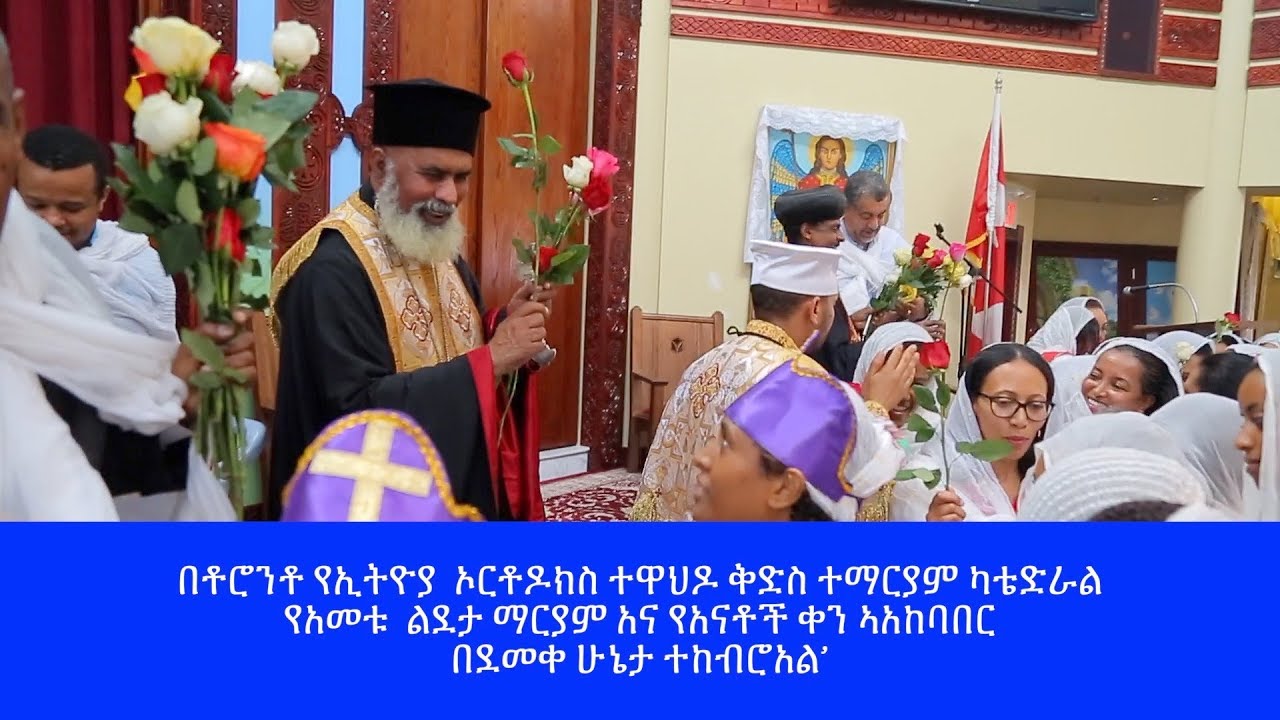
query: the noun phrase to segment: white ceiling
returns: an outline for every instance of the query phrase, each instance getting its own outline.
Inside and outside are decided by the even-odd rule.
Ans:
[[[1037,197],[1061,200],[1132,205],[1181,204],[1189,188],[1173,186],[1079,178],[1031,175],[1009,174],[1010,194],[1015,194],[1020,189],[1032,193]]]

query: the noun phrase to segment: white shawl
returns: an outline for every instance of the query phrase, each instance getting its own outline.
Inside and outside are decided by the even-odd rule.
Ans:
[[[1027,343],[1027,346],[1043,355],[1050,352],[1064,353],[1074,355],[1077,348],[1077,339],[1080,333],[1088,323],[1096,319],[1093,314],[1082,305],[1069,305],[1064,304],[1054,311],[1045,323]]]
[[[10,194],[0,239],[0,399],[0,514],[9,519],[38,520],[117,520],[117,509],[104,482],[86,459],[66,425],[47,402],[39,379],[45,378],[97,409],[103,420],[126,429],[152,435],[173,430],[182,417],[186,386],[169,372],[177,345],[115,327],[85,268],[68,243],[29,210],[15,191]],[[196,514],[209,520],[234,518],[229,502],[211,503],[209,493],[218,483],[192,450],[187,495],[199,494],[203,506]],[[190,507],[179,508],[178,516],[191,516]]]
[[[178,339],[176,328],[176,289],[172,279],[165,273],[158,254],[151,246],[146,236],[121,230],[117,223],[99,220],[92,243],[79,251],[79,258],[97,282],[97,288],[117,325],[136,330],[151,337],[176,343]]]
[[[1243,453],[1234,446],[1241,420],[1238,404],[1230,399],[1206,393],[1194,393],[1175,399],[1152,415],[1151,419],[1166,429],[1178,444],[1189,465],[1198,471],[1207,481],[1207,488],[1213,504],[1239,514],[1243,509],[1243,484],[1246,478]]]

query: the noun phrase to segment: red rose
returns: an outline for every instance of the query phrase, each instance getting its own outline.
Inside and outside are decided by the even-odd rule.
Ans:
[[[527,59],[521,51],[513,50],[503,55],[501,62],[503,70],[512,84],[519,85],[532,80],[532,75],[528,67]]]
[[[612,191],[610,179],[602,177],[592,177],[588,184],[581,192],[581,198],[590,215],[594,216],[608,208],[612,199]]]
[[[159,70],[152,59],[145,51],[135,45],[131,50],[131,52],[138,66],[140,73],[147,74],[160,74]]]
[[[1240,321],[1240,317],[1238,313],[1229,312],[1224,315],[1224,318],[1227,323],[1234,327],[1239,325]]]
[[[918,234],[915,238],[913,245],[913,254],[917,256],[923,257],[930,241],[929,236],[922,234]]]
[[[932,256],[928,259],[927,264],[930,268],[939,268],[944,264],[948,256],[945,250],[936,250]]]
[[[206,88],[216,93],[221,100],[228,103],[233,100],[232,89],[232,81],[235,74],[236,59],[228,53],[217,53],[211,58],[208,71],[202,84]]]
[[[949,367],[951,356],[949,346],[945,340],[941,340],[919,345],[918,357],[923,367],[930,370],[944,370]]]
[[[166,90],[167,77],[157,73],[150,73],[138,77],[138,85],[144,98]]]
[[[209,250],[220,250],[225,249],[236,263],[245,261],[246,247],[240,237],[242,228],[242,222],[238,213],[232,208],[222,208],[221,213],[221,226],[218,225],[216,215],[208,219]]]
[[[559,253],[559,248],[551,245],[543,245],[538,248],[538,268],[539,272],[543,272],[550,268],[552,261]]]

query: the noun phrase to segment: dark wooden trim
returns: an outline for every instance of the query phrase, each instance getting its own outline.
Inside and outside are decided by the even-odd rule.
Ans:
[[[628,311],[638,75],[639,38],[642,0],[596,0],[597,19],[592,146],[608,149],[619,158],[620,170],[614,181],[614,203],[591,227],[589,238],[592,254],[587,267],[582,400],[582,443],[590,449],[588,468],[593,471],[618,467],[622,465],[623,403],[627,348]]]

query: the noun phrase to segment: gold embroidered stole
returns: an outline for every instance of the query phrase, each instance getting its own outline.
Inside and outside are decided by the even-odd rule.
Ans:
[[[381,234],[374,211],[356,193],[348,198],[290,248],[273,271],[271,294],[273,336],[279,341],[278,320],[274,310],[279,294],[304,261],[312,255],[324,230],[330,229],[339,231],[359,259],[377,295],[397,372],[405,372],[449,361],[484,344],[482,319],[466,285],[453,262],[426,265],[404,257]]]
[[[692,462],[696,452],[716,435],[720,423],[728,406],[749,388],[778,366],[797,358],[820,371],[818,363],[800,354],[794,342],[778,327],[762,321],[751,321],[745,333],[727,341],[695,361],[686,372],[664,410],[644,467],[641,492],[630,514],[631,520],[683,520],[693,508],[693,488],[697,474]]]

